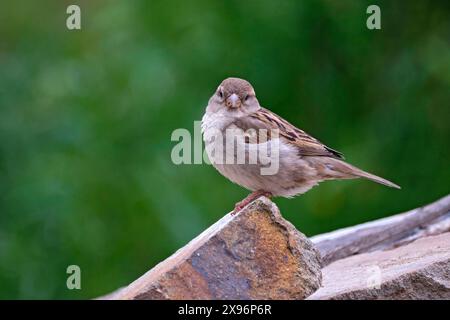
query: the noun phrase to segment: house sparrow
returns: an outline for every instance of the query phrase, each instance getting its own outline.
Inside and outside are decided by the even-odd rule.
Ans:
[[[302,130],[297,128],[276,114],[260,106],[252,86],[248,81],[237,78],[227,78],[219,86],[209,101],[206,111],[202,119],[202,131],[207,153],[214,167],[223,175],[233,182],[253,192],[236,204],[233,214],[239,211],[248,204],[260,196],[264,195],[270,197],[274,196],[291,197],[304,193],[323,180],[365,178],[390,187],[399,188],[399,186],[387,180],[364,171],[344,162],[342,153],[328,147]],[[248,163],[250,150],[265,145],[269,142],[277,142],[277,150],[269,148],[269,154],[278,153],[277,171],[272,174],[262,174],[261,169],[268,166],[260,159],[253,163]],[[232,130],[237,137],[241,136],[241,144],[244,162],[234,161],[217,161],[218,150],[224,150],[230,139],[218,139],[218,133],[225,137],[227,130]],[[240,157],[233,144],[231,159],[236,160]],[[278,136],[269,133],[274,131]]]

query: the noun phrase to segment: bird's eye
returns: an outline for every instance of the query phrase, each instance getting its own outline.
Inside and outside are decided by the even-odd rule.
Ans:
[[[217,95],[221,98],[223,98],[223,94],[222,89],[220,89],[217,91]]]
[[[250,96],[249,94],[245,95],[244,100],[244,101],[248,101],[250,97]]]

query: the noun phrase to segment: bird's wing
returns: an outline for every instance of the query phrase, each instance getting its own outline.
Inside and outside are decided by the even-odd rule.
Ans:
[[[234,125],[244,130],[253,129],[266,129],[269,131],[272,129],[279,129],[279,135],[287,142],[297,147],[299,151],[299,155],[306,156],[325,156],[340,159],[344,158],[342,153],[326,146],[318,140],[304,132],[304,131],[297,128],[284,119],[264,108],[261,109],[247,117],[236,120]]]

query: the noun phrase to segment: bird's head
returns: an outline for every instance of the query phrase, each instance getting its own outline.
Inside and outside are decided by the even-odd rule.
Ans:
[[[237,114],[254,112],[259,108],[259,104],[252,86],[249,82],[243,79],[230,77],[222,81],[209,101],[209,107],[211,107],[212,111],[219,111],[235,113]]]

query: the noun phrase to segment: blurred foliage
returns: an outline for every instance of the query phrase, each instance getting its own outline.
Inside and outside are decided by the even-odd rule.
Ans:
[[[386,216],[431,202],[449,192],[450,124],[450,6],[448,1],[378,1],[382,14],[382,30],[369,31],[366,27],[366,7],[374,1],[349,0],[259,1],[77,1],[82,11],[82,31],[66,30],[66,8],[72,1],[20,1],[2,2],[0,9],[0,298],[92,298],[127,284],[163,259],[233,208],[248,192],[228,181],[208,165],[173,165],[169,157],[174,143],[169,140],[174,128],[193,128],[193,120],[200,120],[209,97],[223,78],[233,76],[246,77],[254,86],[261,103],[344,154],[349,162],[394,181],[404,188],[398,191],[363,180],[327,182],[296,199],[275,199],[285,216],[308,236]],[[66,267],[72,264],[80,265],[82,272],[82,290],[69,291],[66,287]]]

